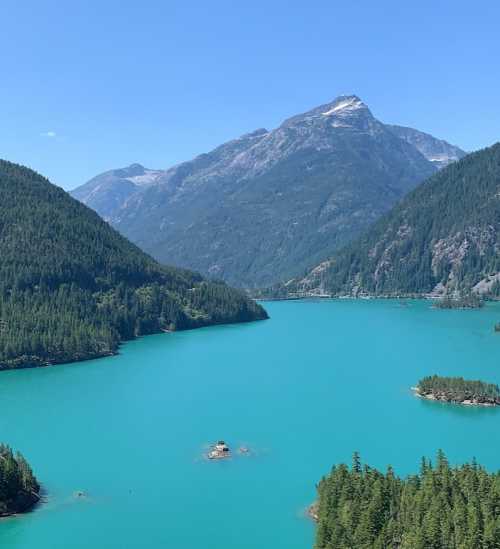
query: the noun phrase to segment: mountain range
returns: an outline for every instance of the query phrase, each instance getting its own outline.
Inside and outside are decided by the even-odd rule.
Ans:
[[[274,295],[378,295],[392,296],[429,294],[435,296],[447,295],[453,297],[474,294],[489,298],[500,298],[500,142],[490,147],[471,154],[434,175],[407,196],[362,236],[313,269],[305,276],[274,289]]]
[[[207,282],[200,275],[184,270],[160,265],[113,229],[94,212],[35,172],[23,166],[0,160],[0,369],[35,366],[93,358],[114,353],[120,342],[141,335],[170,330],[179,330],[223,323],[247,321],[268,318],[264,309],[239,291],[231,289],[223,283]]]
[[[286,120],[275,130],[260,129],[224,144],[210,152],[166,170],[152,170],[136,164],[99,175],[72,192],[73,196],[95,210],[115,228],[159,261],[192,269],[212,278],[222,279],[235,286],[250,288],[261,287],[305,273],[308,268],[324,260],[358,236],[418,184],[444,166],[464,156],[465,151],[417,130],[384,124],[375,118],[360,98],[352,95],[339,97],[333,101]]]

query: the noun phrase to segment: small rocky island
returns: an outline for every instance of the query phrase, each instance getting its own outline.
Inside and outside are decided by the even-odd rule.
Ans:
[[[223,440],[219,440],[217,443],[211,446],[207,455],[208,459],[225,459],[231,456],[230,448]]]
[[[218,442],[210,446],[208,451],[206,457],[211,460],[225,459],[231,457],[232,453],[228,444],[223,440],[219,440]],[[250,456],[253,452],[249,447],[245,445],[240,445],[237,450],[237,454],[244,456]]]
[[[40,501],[40,486],[31,469],[28,463],[25,459],[19,452],[14,455],[12,449],[4,444],[0,444],[0,517],[3,517],[29,511]]]
[[[442,377],[436,375],[423,378],[414,389],[416,396],[432,400],[465,405],[488,406],[496,406],[500,405],[500,389],[498,385],[477,380],[466,380],[461,377]]]

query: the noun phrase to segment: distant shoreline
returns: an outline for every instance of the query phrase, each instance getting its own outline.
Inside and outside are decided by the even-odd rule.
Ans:
[[[310,300],[373,300],[382,299],[386,300],[391,299],[427,299],[432,300],[437,298],[420,295],[400,295],[396,296],[390,295],[365,295],[361,296],[341,295],[329,295],[323,294],[321,295],[307,295],[301,296],[279,297],[256,297],[255,300],[264,302],[277,301],[287,301]]]
[[[430,294],[413,294],[385,295],[371,294],[355,296],[343,294],[335,295],[336,294],[329,295],[325,294],[315,295],[310,295],[283,297],[255,297],[254,300],[263,302],[282,301],[313,300],[313,299],[330,300],[387,300],[391,299],[398,300],[419,300],[438,301],[443,297]],[[469,307],[459,307],[452,309],[442,309],[445,310],[471,310],[476,309]],[[490,297],[485,299],[486,302],[500,302],[500,299]],[[439,309],[437,306],[433,308]]]

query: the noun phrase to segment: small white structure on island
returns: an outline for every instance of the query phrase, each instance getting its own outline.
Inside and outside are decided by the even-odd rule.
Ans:
[[[208,459],[221,459],[225,458],[230,457],[230,450],[227,444],[223,440],[219,440],[216,444],[212,446],[207,455]]]

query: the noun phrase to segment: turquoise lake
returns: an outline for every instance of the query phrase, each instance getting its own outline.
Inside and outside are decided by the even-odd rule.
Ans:
[[[354,449],[371,465],[385,468],[390,463],[402,476],[417,470],[421,455],[432,456],[442,447],[453,464],[476,458],[490,470],[500,469],[500,409],[459,407],[415,399],[409,388],[427,374],[458,375],[500,383],[500,335],[493,332],[493,324],[500,320],[500,307],[494,303],[479,311],[434,311],[428,302],[385,300],[315,300],[265,303],[272,319],[261,322],[146,337],[124,345],[119,356],[83,363],[0,374],[0,438],[25,454],[47,491],[47,501],[31,514],[0,520],[0,546],[11,549],[123,549],[127,548],[218,549],[311,549],[315,527],[304,515],[304,508],[315,499],[315,484],[337,461],[350,461]],[[223,437],[234,449],[244,443],[254,450],[253,456],[236,456],[224,462],[209,462],[201,458],[206,444]],[[88,497],[74,498],[77,490],[85,491]]]

